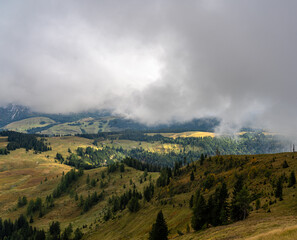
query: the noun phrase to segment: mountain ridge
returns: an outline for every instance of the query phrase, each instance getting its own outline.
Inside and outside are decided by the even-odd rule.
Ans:
[[[208,118],[194,119],[183,123],[175,122],[168,124],[162,124],[151,126],[118,115],[114,115],[110,112],[106,110],[64,114],[50,114],[34,112],[27,107],[14,104],[10,104],[5,107],[0,107],[0,129],[18,131],[26,133],[33,133],[51,135],[70,135],[90,133],[92,134],[102,132],[129,130],[147,131],[166,132],[174,132],[197,131],[213,132],[220,122],[217,118]],[[53,121],[51,125],[40,126],[44,124],[32,124],[32,126],[28,125],[28,121],[32,122],[34,118],[48,118]],[[26,126],[22,126],[23,122]],[[15,127],[16,124],[19,127]]]

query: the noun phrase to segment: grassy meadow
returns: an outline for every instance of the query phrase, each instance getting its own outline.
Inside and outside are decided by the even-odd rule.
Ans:
[[[41,127],[45,127],[51,124],[54,124],[55,122],[55,121],[49,118],[45,117],[31,117],[33,118],[29,118],[22,120],[13,122],[5,126],[4,129],[21,132],[27,133],[26,132],[29,130],[33,128]]]
[[[186,131],[188,132],[172,133],[148,133],[147,135],[153,136],[154,135],[159,134],[165,137],[173,138],[175,139],[179,137],[183,138],[194,137],[196,138],[201,137],[215,137],[215,133],[211,132],[193,131]]]
[[[46,229],[52,221],[60,221],[62,229],[72,222],[74,228],[79,227],[85,234],[83,239],[146,239],[159,210],[162,210],[170,231],[169,239],[260,239],[296,239],[297,233],[297,191],[295,187],[288,188],[285,181],[283,192],[283,200],[280,201],[274,197],[272,183],[282,175],[288,176],[293,169],[297,174],[297,153],[281,153],[275,154],[240,156],[225,156],[221,158],[213,157],[210,161],[207,157],[202,167],[198,162],[194,162],[197,168],[194,181],[190,182],[191,164],[189,169],[185,167],[181,176],[173,178],[168,186],[155,189],[154,197],[150,202],[140,201],[141,209],[136,213],[130,213],[128,209],[118,212],[107,223],[102,219],[108,203],[108,198],[114,195],[120,195],[128,189],[132,188],[131,181],[140,192],[149,184],[148,180],[142,183],[139,180],[143,172],[126,166],[123,174],[118,171],[108,174],[102,179],[102,173],[108,170],[104,167],[85,171],[84,175],[76,182],[71,185],[71,191],[54,200],[55,207],[40,218],[36,212],[33,216],[34,220],[33,226]],[[0,155],[0,215],[2,219],[8,218],[15,219],[22,213],[26,215],[26,206],[18,208],[17,201],[19,197],[26,196],[28,200],[40,197],[45,201],[45,197],[53,192],[54,188],[59,184],[62,174],[68,172],[72,167],[57,162],[55,158],[57,151],[65,157],[69,155],[68,147],[73,153],[77,147],[95,147],[89,139],[68,136],[47,138],[53,150],[36,155],[31,151],[26,152],[24,148],[13,151],[8,155]],[[255,201],[251,202],[252,210],[248,219],[223,226],[210,227],[195,233],[191,227],[189,233],[186,226],[191,225],[192,212],[189,206],[189,199],[209,174],[214,175],[214,185],[209,189],[204,189],[202,193],[207,199],[222,179],[227,183],[229,194],[232,193],[236,173],[243,174],[250,193],[261,193],[261,206],[260,210],[255,210]],[[140,142],[124,140],[106,141],[99,141],[97,148],[100,148],[105,145],[130,149],[141,147],[153,152],[159,152],[180,151],[181,146],[168,144]],[[96,190],[98,194],[104,190],[105,198],[84,214],[73,197],[75,193],[85,198]],[[86,183],[87,175],[92,179],[99,180],[94,188]],[[227,163],[241,161],[245,164],[226,169]],[[159,173],[149,173],[153,183],[157,181]],[[7,138],[0,138],[0,146],[6,146]],[[284,159],[288,162],[289,168],[283,168]],[[99,184],[101,180],[107,185],[102,188]]]
[[[115,118],[108,117],[97,119],[91,118],[84,118],[77,121],[72,122],[60,123],[46,117],[33,117],[22,120],[13,122],[3,127],[3,129],[25,133],[32,129],[37,128],[41,128],[45,127],[49,126],[50,127],[44,130],[40,129],[38,133],[49,135],[73,135],[87,133],[96,134],[94,133],[110,131],[111,129],[108,124],[110,120]]]

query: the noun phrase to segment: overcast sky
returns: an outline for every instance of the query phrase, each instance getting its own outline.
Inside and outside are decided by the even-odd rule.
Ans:
[[[217,116],[223,120],[220,130],[235,129],[243,125],[266,128],[283,133],[297,133],[297,13],[297,1],[291,0],[200,0],[158,0],[141,1],[85,0],[42,1],[38,0],[0,1],[0,106],[12,103],[26,105],[37,111],[52,113],[64,113],[95,109],[108,109],[148,124],[165,123],[172,121],[183,121],[198,117]]]

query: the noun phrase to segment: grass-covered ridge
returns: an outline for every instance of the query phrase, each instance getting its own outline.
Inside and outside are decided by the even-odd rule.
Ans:
[[[176,239],[277,239],[281,237],[289,239],[295,239],[297,228],[297,211],[296,198],[297,194],[295,185],[289,187],[291,171],[297,172],[296,153],[281,153],[264,155],[219,155],[205,158],[202,165],[200,159],[183,159],[178,172],[173,167],[169,183],[163,186],[157,184],[160,173],[140,170],[135,169],[133,163],[129,163],[122,168],[120,162],[116,168],[102,167],[88,170],[84,170],[84,174],[68,185],[60,196],[53,199],[53,207],[46,209],[40,215],[38,210],[32,213],[33,221],[32,226],[47,230],[53,220],[61,222],[61,229],[66,228],[71,221],[74,229],[79,228],[84,234],[84,239],[146,239],[159,211],[162,210],[169,229],[169,239]],[[65,159],[79,148],[85,149],[89,147],[95,149],[102,149],[106,146],[117,148],[130,149],[140,146],[146,149],[159,149],[163,143],[157,142],[141,142],[126,140],[99,140],[97,146],[93,145],[94,139],[89,139],[77,137],[55,137],[46,139],[52,150],[36,154],[31,150],[27,151],[23,148],[11,151],[9,155],[0,155],[0,216],[4,219],[16,219],[23,213],[29,220],[31,216],[27,214],[27,208],[30,201],[40,199],[45,207],[49,198],[61,183],[63,179],[72,168],[68,165],[62,164],[55,158],[59,152]],[[195,232],[191,225],[193,211],[190,207],[190,200],[199,188],[207,203],[210,196],[214,194],[216,188],[226,183],[229,196],[227,202],[231,204],[234,185],[238,175],[242,176],[251,197],[249,215],[246,220],[235,222],[229,218],[225,225],[215,227],[210,224],[206,225],[205,229]],[[117,205],[117,201],[131,190],[131,196],[125,206]],[[283,188],[282,195],[283,201],[275,195],[277,185],[280,178]],[[27,205],[18,207],[18,200],[25,196],[28,201]],[[138,197],[132,201],[134,189],[143,196]],[[152,183],[154,187],[153,194],[149,187]],[[121,161],[114,156],[109,160]],[[2,138],[2,143],[7,144],[6,138]],[[142,169],[142,165],[137,163],[138,169]],[[261,203],[256,211],[257,201]],[[136,200],[139,205],[130,203]],[[139,210],[134,212],[129,208]]]

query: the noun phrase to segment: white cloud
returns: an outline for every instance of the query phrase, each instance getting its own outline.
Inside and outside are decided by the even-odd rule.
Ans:
[[[149,124],[189,120],[196,117],[215,116],[222,118],[224,129],[235,128],[245,125],[270,128],[274,131],[289,133],[296,131],[295,120],[297,116],[295,109],[297,82],[296,22],[297,18],[295,11],[297,3],[293,2],[267,1],[189,1],[115,1],[35,1],[12,1],[0,3],[0,81],[1,85],[0,104],[4,105],[11,102],[27,105],[38,111],[55,112],[72,112],[93,109],[110,109],[116,112]]]

